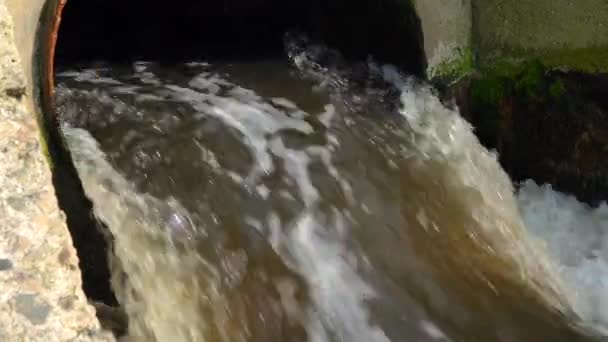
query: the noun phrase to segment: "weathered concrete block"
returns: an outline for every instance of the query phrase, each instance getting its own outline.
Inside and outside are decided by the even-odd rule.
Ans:
[[[7,9],[6,0],[0,0],[0,341],[113,341],[113,336],[101,330],[93,309],[87,302],[82,290],[78,261],[65,220],[64,214],[58,208],[49,167],[44,157],[39,130],[31,99],[32,87],[29,67],[25,73],[21,64],[22,58],[30,62],[33,49],[33,34],[37,20],[33,6],[35,1],[9,0],[11,12]],[[14,31],[11,13],[15,15],[32,15],[26,21],[20,20],[21,27]],[[16,44],[14,32],[19,39],[20,44]]]
[[[457,78],[468,73],[473,67],[471,40],[472,9],[470,0],[414,0],[414,4],[421,23],[424,39],[424,47],[428,65],[427,74],[428,78],[440,77]]]
[[[533,59],[537,59],[549,68],[581,71],[591,73],[608,72],[608,1],[602,0],[473,0],[474,42],[477,48],[480,66],[489,67],[505,62],[514,64]]]

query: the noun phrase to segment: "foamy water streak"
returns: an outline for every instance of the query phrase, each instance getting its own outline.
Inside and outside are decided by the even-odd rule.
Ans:
[[[417,218],[417,223],[423,231],[437,231],[430,243],[447,248],[431,258],[444,259],[439,262],[460,268],[464,276],[476,278],[497,291],[501,281],[512,282],[523,289],[530,289],[548,305],[561,312],[571,312],[576,309],[576,304],[551,261],[534,240],[528,234],[519,214],[511,181],[499,164],[496,155],[488,151],[480,144],[471,127],[456,111],[445,107],[430,87],[419,83],[415,79],[402,77],[393,67],[370,64],[369,79],[380,78],[401,91],[399,112],[406,120],[401,132],[392,132],[400,137],[402,142],[396,146],[380,147],[390,155],[397,155],[404,160],[398,166],[410,176],[403,177],[408,180],[405,190],[409,197],[408,211]],[[320,54],[325,61],[328,57],[317,48],[308,49],[298,45],[296,40],[290,47],[290,56],[296,66],[335,92],[343,100],[344,85],[349,82],[333,80],[342,78],[345,72],[337,68],[323,69],[317,59]],[[433,193],[438,188],[442,207],[437,207],[434,199],[426,198],[429,192]],[[501,291],[518,290],[505,288]]]
[[[570,296],[546,255],[534,240],[530,239],[517,209],[512,183],[508,176],[500,166],[495,155],[482,147],[469,124],[456,112],[445,108],[428,87],[422,86],[416,89],[411,84],[403,88],[402,99],[403,107],[401,113],[406,118],[411,130],[410,136],[413,167],[422,174],[429,167],[443,167],[441,171],[443,184],[449,191],[462,191],[462,201],[466,201],[466,206],[472,219],[478,223],[476,230],[466,233],[471,240],[488,245],[480,247],[491,253],[510,259],[518,269],[513,269],[511,276],[536,290],[548,303],[565,312],[574,306]]]
[[[206,324],[209,317],[202,317],[201,306],[212,306],[217,294],[218,272],[192,249],[177,250],[172,234],[167,234],[168,221],[158,213],[167,209],[170,202],[162,202],[149,196],[137,194],[130,183],[121,176],[107,161],[104,153],[100,150],[96,141],[84,130],[65,125],[63,130],[86,194],[93,201],[95,215],[107,225],[112,235],[114,257],[111,264],[113,275],[113,287],[120,302],[129,316],[130,336],[136,341],[140,338],[147,341],[204,341],[208,328]],[[121,279],[126,273],[129,279]]]

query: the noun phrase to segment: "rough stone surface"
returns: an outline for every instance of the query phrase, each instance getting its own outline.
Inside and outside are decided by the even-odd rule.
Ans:
[[[45,0],[4,0],[9,13],[14,18],[13,22],[14,40],[17,51],[20,55],[22,61],[32,61],[34,50],[34,36],[39,22],[38,19]],[[26,82],[31,85],[33,81],[32,76],[31,63],[22,62],[23,73],[26,78]],[[34,110],[33,104],[30,101],[26,101],[27,110]],[[27,95],[32,99],[32,87],[27,87]]]
[[[52,184],[50,171],[41,149],[40,135],[35,116],[28,109],[27,82],[14,41],[12,22],[4,0],[0,0],[0,341],[112,341],[114,337],[100,329],[94,310],[86,301],[82,289],[77,257],[66,225],[64,216],[58,208]]]

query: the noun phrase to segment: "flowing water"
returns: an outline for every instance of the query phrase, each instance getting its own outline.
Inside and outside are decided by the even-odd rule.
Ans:
[[[510,180],[498,164],[496,155],[483,148],[458,112],[443,105],[426,84],[399,74],[394,67],[369,63],[347,64],[332,50],[303,44],[296,39],[288,42],[289,60],[214,63],[196,62],[167,65],[140,61],[132,65],[92,66],[60,71],[57,76],[57,98],[64,133],[87,196],[92,200],[96,217],[105,224],[114,250],[110,257],[113,290],[129,318],[128,341],[344,341],[348,342],[429,341],[592,341],[581,330],[597,332],[608,323],[608,206],[592,210],[573,199],[530,182],[522,185],[517,198]]]

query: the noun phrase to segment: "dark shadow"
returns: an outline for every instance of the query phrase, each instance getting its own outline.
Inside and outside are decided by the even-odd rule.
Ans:
[[[48,88],[53,76],[47,73],[51,59],[49,55],[51,41],[47,38],[52,35],[55,11],[59,0],[47,0],[42,10],[35,41],[36,50],[32,60],[32,67],[34,78],[34,101],[39,122],[48,150],[52,165],[52,180],[60,209],[66,214],[66,222],[78,255],[83,284],[83,290],[89,300],[105,303],[116,306],[117,302],[110,285],[110,273],[108,263],[108,243],[102,232],[101,223],[92,216],[92,204],[86,197],[69,152],[65,146],[54,110],[54,99],[48,95],[52,92]]]
[[[345,56],[355,59],[363,59],[372,54],[377,60],[398,65],[407,73],[422,75],[425,69],[422,35],[419,20],[408,1],[376,0],[313,0],[307,1],[273,0],[230,0],[216,1],[180,0],[171,2],[147,0],[113,1],[104,0],[69,0],[64,12],[57,50],[57,59],[62,65],[94,60],[129,62],[135,59],[165,60],[169,62],[187,59],[235,59],[276,57],[283,54],[282,37],[286,31],[295,29],[307,33],[313,38],[341,51]]]

